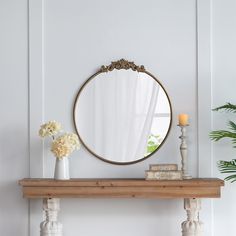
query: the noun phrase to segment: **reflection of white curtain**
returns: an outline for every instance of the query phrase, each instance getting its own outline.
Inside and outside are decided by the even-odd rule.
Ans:
[[[93,124],[88,124],[90,129],[93,125],[93,137],[91,137],[89,142],[84,141],[89,145],[93,142],[92,148],[94,152],[103,157],[112,161],[125,162],[131,161],[142,158],[146,151],[147,142],[150,132],[159,90],[159,85],[151,77],[144,73],[139,73],[128,70],[115,70],[106,74],[102,74],[94,81],[93,94],[93,98],[90,104],[91,111],[95,111],[90,113],[94,119]]]

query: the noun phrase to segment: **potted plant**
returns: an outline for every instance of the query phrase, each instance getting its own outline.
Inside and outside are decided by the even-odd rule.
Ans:
[[[211,132],[210,135],[211,140],[216,141],[218,141],[224,138],[228,138],[231,139],[233,146],[233,148],[236,148],[236,123],[232,122],[234,121],[229,121],[228,124],[228,129],[226,130],[216,130]],[[235,182],[236,180],[236,159],[232,159],[231,161],[227,161],[221,160],[218,162],[218,167],[221,173],[223,173],[230,174],[224,179],[233,182]],[[213,109],[213,111],[218,111],[222,110],[228,112],[236,113],[236,105],[230,103],[226,103],[225,105]]]

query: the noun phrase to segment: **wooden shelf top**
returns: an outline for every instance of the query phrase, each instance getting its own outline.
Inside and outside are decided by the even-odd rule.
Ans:
[[[220,198],[220,190],[221,186],[224,186],[224,181],[219,179],[213,178],[182,180],[156,180],[134,179],[72,179],[68,180],[40,179],[29,178],[20,180],[19,183],[22,187],[23,191],[23,196],[26,198],[79,198]]]

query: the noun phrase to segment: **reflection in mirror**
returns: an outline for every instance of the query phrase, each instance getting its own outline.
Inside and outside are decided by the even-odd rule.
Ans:
[[[74,107],[74,118],[76,129],[82,142],[89,151],[101,159],[112,163],[121,164],[127,164],[134,163],[145,158],[155,152],[160,146],[168,134],[171,122],[171,106],[167,95],[165,91],[155,78],[148,73],[129,70],[113,70],[108,73],[99,73],[91,79],[90,78],[79,92]]]

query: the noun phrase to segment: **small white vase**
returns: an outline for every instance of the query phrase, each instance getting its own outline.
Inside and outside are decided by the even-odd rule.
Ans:
[[[69,172],[69,162],[68,157],[64,157],[61,159],[56,158],[55,169],[54,175],[54,179],[63,180],[65,180],[70,179]]]

